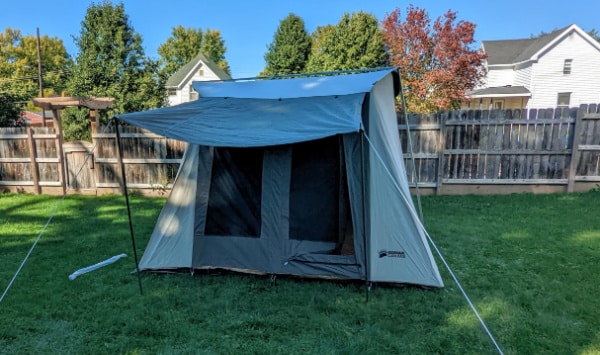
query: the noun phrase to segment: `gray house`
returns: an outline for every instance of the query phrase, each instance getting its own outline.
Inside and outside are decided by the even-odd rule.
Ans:
[[[168,93],[168,98],[169,106],[172,106],[187,102],[196,100],[199,94],[192,88],[192,81],[206,81],[232,79],[231,77],[214,62],[202,54],[198,54],[195,58],[181,68],[167,80],[166,86]]]

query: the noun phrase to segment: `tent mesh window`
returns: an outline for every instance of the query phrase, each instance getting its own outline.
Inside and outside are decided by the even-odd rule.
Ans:
[[[339,187],[340,173],[340,166],[339,137],[330,137],[322,139],[294,144],[292,150],[292,169],[289,208],[289,235],[290,239],[329,242],[338,243],[339,236],[340,191]]]
[[[208,203],[205,231],[205,235],[218,236],[260,237],[263,158],[263,148],[233,148],[215,147]]]

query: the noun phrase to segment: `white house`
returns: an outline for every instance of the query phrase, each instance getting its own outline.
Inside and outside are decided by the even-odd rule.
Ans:
[[[231,79],[231,77],[210,59],[199,53],[195,58],[181,68],[167,80],[166,85],[168,93],[168,98],[169,106],[172,106],[198,99],[198,93],[192,87],[192,81],[201,81],[222,80]]]
[[[600,102],[600,43],[576,25],[574,24],[536,38],[505,40],[482,41],[481,49],[489,55],[486,64],[487,74],[483,84],[470,93],[470,99],[463,104],[463,108],[500,109],[529,108],[574,107],[584,104]]]

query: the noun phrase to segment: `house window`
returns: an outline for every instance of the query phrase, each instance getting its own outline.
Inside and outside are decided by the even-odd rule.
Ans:
[[[176,96],[177,92],[176,93],[176,89],[172,88],[169,88],[168,91],[168,95],[171,96]]]
[[[192,85],[189,85],[189,101],[193,101],[197,100],[199,96],[197,92],[194,89]]]
[[[573,59],[565,59],[564,61],[563,70],[563,74],[567,75],[570,74],[571,74],[572,60]]]
[[[204,76],[204,71],[205,70],[201,69],[198,71],[198,75],[200,76]]]
[[[570,104],[570,97],[571,93],[558,93],[557,105],[560,106],[567,106],[567,108]]]
[[[498,110],[502,110],[504,106],[504,100],[497,100],[495,101],[494,102],[494,109]]]

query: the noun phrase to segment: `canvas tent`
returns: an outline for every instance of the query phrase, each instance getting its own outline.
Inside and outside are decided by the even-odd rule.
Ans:
[[[443,283],[428,245],[425,232],[417,217],[408,186],[399,138],[394,102],[400,81],[395,67],[350,74],[345,73],[271,80],[240,80],[194,83],[194,88],[200,95],[200,100],[171,107],[119,115],[118,119],[188,143],[180,168],[165,206],[162,210],[139,265],[140,270],[161,270],[217,268],[254,272],[412,284],[441,287]]]

